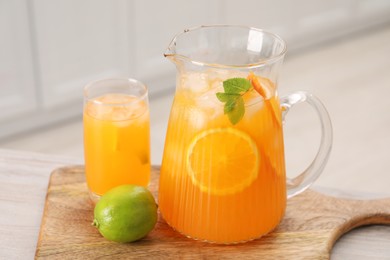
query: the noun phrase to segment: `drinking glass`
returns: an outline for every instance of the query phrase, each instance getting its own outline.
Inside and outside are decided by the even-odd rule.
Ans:
[[[84,109],[83,113],[84,133],[85,171],[91,199],[95,202],[107,191],[119,185],[128,184],[147,186],[150,180],[150,125],[147,87],[139,81],[132,79],[113,78],[91,82],[84,89]]]

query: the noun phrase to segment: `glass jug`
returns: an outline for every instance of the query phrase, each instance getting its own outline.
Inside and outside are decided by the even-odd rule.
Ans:
[[[331,123],[325,108],[318,99],[306,92],[296,92],[279,100],[277,89],[277,78],[286,50],[286,43],[277,35],[258,29],[241,26],[219,26],[203,26],[186,30],[175,37],[170,44],[165,54],[177,67],[177,82],[176,91],[170,115],[162,163],[159,187],[159,207],[163,217],[171,227],[188,237],[203,241],[219,243],[238,243],[258,238],[274,229],[282,219],[286,208],[286,199],[303,191],[320,175],[327,161],[331,149],[332,137]],[[290,107],[301,102],[307,102],[314,107],[320,118],[322,129],[320,148],[313,162],[303,173],[291,180],[286,180],[282,121]]]

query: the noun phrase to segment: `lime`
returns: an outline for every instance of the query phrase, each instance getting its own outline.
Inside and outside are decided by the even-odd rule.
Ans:
[[[104,194],[96,205],[94,211],[94,219],[93,224],[106,239],[117,242],[132,242],[140,239],[146,236],[154,227],[157,221],[157,206],[153,196],[149,190],[142,186],[128,185],[124,185],[113,188],[105,194]]]

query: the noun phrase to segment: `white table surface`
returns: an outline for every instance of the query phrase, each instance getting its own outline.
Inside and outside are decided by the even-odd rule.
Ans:
[[[45,154],[0,149],[0,259],[33,259],[35,254],[49,177],[51,172],[58,167],[80,164],[84,163],[79,159],[62,157]],[[331,259],[390,259],[390,226],[383,226],[377,225],[363,228],[359,228],[350,232],[339,240],[333,249]],[[335,190],[330,192],[337,196],[341,195],[345,197],[348,193]],[[363,195],[359,193],[359,197],[372,198],[370,194]],[[329,193],[329,189],[325,190]]]

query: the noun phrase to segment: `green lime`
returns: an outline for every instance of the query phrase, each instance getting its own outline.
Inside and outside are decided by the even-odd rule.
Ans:
[[[157,221],[157,206],[153,196],[149,190],[142,186],[128,185],[122,185],[112,189],[102,196],[96,205],[94,211],[94,219],[93,224],[106,239],[118,242],[132,242],[140,239],[146,236],[154,227]]]

